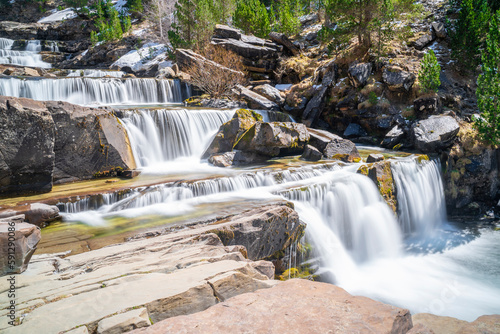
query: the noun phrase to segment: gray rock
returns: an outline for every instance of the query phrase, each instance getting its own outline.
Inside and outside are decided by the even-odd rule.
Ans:
[[[412,127],[412,131],[415,148],[425,153],[430,152],[437,152],[451,145],[459,131],[460,128],[458,123],[452,116],[439,116],[432,116],[425,120],[419,121]]]
[[[223,109],[249,108],[245,102],[221,98],[222,99],[208,98],[202,97],[198,98],[192,97],[184,101],[185,105],[189,106],[206,108]]]
[[[24,213],[27,221],[31,224],[42,227],[46,224],[59,218],[60,216],[58,207],[54,205],[50,205],[39,203],[35,203],[30,205],[30,209]]]
[[[147,327],[151,325],[147,309],[145,308],[139,308],[141,309],[136,309],[123,313],[118,314],[104,319],[99,321],[97,329],[97,334],[119,334],[127,332],[139,328]]]
[[[295,46],[285,34],[283,34],[275,32],[271,32],[269,35],[269,38],[276,43],[281,45],[285,47],[285,49],[289,51],[293,56],[296,56],[300,54],[300,50]]]
[[[299,17],[300,22],[303,27],[306,26],[310,25],[314,23],[318,22],[319,18],[317,13],[311,13],[311,14],[300,16],[302,17]]]
[[[304,152],[300,158],[301,160],[310,161],[318,161],[322,159],[322,153],[315,147],[310,145],[306,145]]]
[[[308,103],[302,115],[303,120],[302,122],[308,126],[312,126],[317,120],[323,109],[327,93],[332,84],[336,81],[337,73],[337,65],[333,62],[329,62],[317,71],[322,75],[322,81],[321,86],[316,92],[312,98]]]
[[[344,162],[357,162],[361,160],[361,157],[354,143],[346,139],[343,139],[339,137],[339,139],[334,139],[328,144],[323,152],[324,156],[328,159],[340,160]]]
[[[341,137],[326,131],[317,129],[308,128],[308,133],[309,131],[310,137],[309,144],[316,148],[321,152],[323,152],[328,144],[333,140],[342,140],[342,138]]]
[[[244,134],[234,147],[235,149],[252,152],[268,156],[280,156],[298,153],[302,153],[310,137],[305,125],[299,123],[283,122],[273,122],[267,123],[257,122]]]
[[[278,105],[282,105],[285,101],[284,97],[282,97],[279,90],[275,88],[268,84],[257,86],[253,89],[253,90],[261,95],[278,104]]]
[[[267,161],[269,158],[252,152],[233,151],[220,154],[212,154],[208,160],[208,162],[217,167],[244,166],[254,164],[262,163]]]
[[[269,46],[254,45],[258,43],[258,40],[250,40],[250,38],[245,39],[247,42],[244,41],[242,35],[242,40],[238,40],[230,38],[226,39],[212,38],[212,44],[220,46],[237,54],[245,58],[257,60],[263,58],[276,58],[280,49],[277,45]]]
[[[356,63],[351,64],[348,70],[348,74],[351,82],[354,87],[361,87],[365,85],[372,71],[372,64],[370,63],[360,63],[354,62]]]
[[[346,129],[343,134],[343,136],[349,138],[362,137],[367,136],[367,132],[358,124],[354,123],[350,123]]]
[[[401,143],[405,136],[405,133],[402,128],[398,125],[397,125],[391,129],[385,136],[381,144],[381,146],[389,149],[393,149],[397,144]]]
[[[172,67],[164,67],[166,68],[161,68],[156,74],[156,79],[171,79],[176,77],[176,74]]]
[[[270,110],[274,110],[279,111],[279,107],[277,103],[271,101],[263,96],[244,87],[240,85],[235,88],[238,92],[240,97],[246,100],[251,108],[260,109]]]
[[[432,24],[432,28],[437,37],[442,39],[446,38],[447,34],[445,26],[442,22],[433,22]]]
[[[20,223],[12,219],[7,219],[0,222],[0,246],[3,251],[0,254],[0,276],[8,274],[18,274],[24,272],[27,268],[30,260],[41,238],[40,228],[34,225],[26,223]],[[13,255],[15,259],[9,259],[9,253],[6,251],[10,248],[14,250]],[[13,247],[8,245],[13,242]]]
[[[430,33],[429,33],[422,36],[412,43],[413,47],[414,47],[418,50],[422,50],[423,49],[428,45],[435,40],[435,38],[434,34]]]
[[[217,24],[215,27],[214,31],[214,35],[217,37],[222,38],[230,38],[238,40],[241,39],[242,32],[238,29],[233,28],[226,25]]]
[[[432,115],[441,114],[442,110],[442,104],[440,99],[438,95],[433,95],[431,96],[423,96],[418,98],[413,102],[415,111],[419,117],[426,117]]]
[[[409,91],[413,85],[416,78],[414,74],[409,72],[405,71],[399,67],[395,66],[386,66],[383,70],[383,80],[388,86],[389,90],[399,92]]]
[[[372,163],[384,160],[385,159],[383,155],[381,154],[373,154],[373,153],[369,155],[366,160],[367,163]]]

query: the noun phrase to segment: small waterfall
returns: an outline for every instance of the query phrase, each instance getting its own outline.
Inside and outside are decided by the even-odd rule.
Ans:
[[[42,56],[38,53],[42,50],[41,42],[37,40],[32,41],[28,41],[26,46],[25,51],[19,51],[11,50],[14,44],[13,40],[2,38],[0,38],[0,64],[8,64],[24,66],[47,68],[51,68],[51,64],[47,63],[42,60]]]
[[[87,70],[71,70],[67,76],[68,77],[83,77],[98,78],[107,77],[122,78],[126,73],[122,71],[114,71],[100,70],[91,69]]]
[[[41,42],[38,40],[30,40],[29,42],[28,40],[26,47],[26,51],[37,52],[43,51],[42,50]]]
[[[97,79],[76,77],[74,78],[52,79],[30,79],[8,78],[0,78],[0,95],[18,97],[24,97],[42,101],[52,100],[55,101],[64,101],[76,104],[85,105],[113,104],[117,105],[124,104],[145,104],[178,103],[183,101],[186,96],[183,96],[181,82],[177,80],[161,80],[141,78],[135,79],[121,79],[107,78]]]
[[[436,160],[421,160],[421,164],[417,162],[417,158],[410,160],[403,160],[397,161],[391,164],[392,170],[397,192],[398,210],[398,215],[401,227],[405,234],[417,233],[418,234],[430,234],[437,226],[446,221],[446,212],[444,192],[440,171],[440,163]]]
[[[200,157],[221,125],[229,120],[233,115],[235,111],[227,110],[197,110],[175,109],[161,109],[157,110],[138,110],[123,120],[131,142],[136,162],[140,168],[169,161],[182,157]]]

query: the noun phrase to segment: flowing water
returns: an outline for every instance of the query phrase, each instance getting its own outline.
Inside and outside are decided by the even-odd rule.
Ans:
[[[26,66],[34,67],[49,68],[51,67],[51,64],[47,63],[42,60],[42,56],[38,53],[42,50],[41,42],[37,40],[28,41],[24,50],[11,50],[15,42],[16,41],[4,38],[0,38],[0,64],[6,64]],[[59,50],[55,42],[49,44],[48,51],[58,52]]]

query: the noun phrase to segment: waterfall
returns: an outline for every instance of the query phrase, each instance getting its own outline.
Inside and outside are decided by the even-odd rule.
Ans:
[[[159,109],[157,110],[138,110],[123,120],[130,139],[136,162],[139,167],[145,167],[169,161],[182,157],[200,157],[208,146],[221,125],[229,120],[234,115],[234,110],[197,110],[175,109]]]
[[[13,40],[2,38],[0,38],[0,64],[8,64],[24,66],[47,68],[51,68],[51,64],[47,63],[42,60],[42,57],[39,53],[42,49],[40,41],[36,40],[32,41],[28,41],[26,46],[25,51],[19,51],[11,50],[14,44]]]
[[[109,77],[122,78],[126,73],[122,71],[118,71],[102,70],[88,69],[90,70],[71,70],[67,76],[68,77],[89,77],[94,78]]]
[[[175,80],[161,80],[141,78],[133,79],[124,79],[106,78],[98,79],[74,77],[76,78],[50,79],[30,79],[8,78],[0,78],[0,95],[18,97],[24,97],[42,101],[50,100],[57,101],[64,101],[76,104],[85,105],[113,104],[117,105],[124,104],[145,104],[178,103],[188,96],[183,96],[181,81]]]
[[[440,224],[446,221],[446,211],[443,186],[440,171],[440,165],[438,161],[434,160],[429,161],[423,160],[419,163],[413,159],[411,160],[403,160],[397,161],[391,164],[392,171],[397,193],[398,209],[398,215],[402,230],[406,234],[414,233],[426,235],[430,233]]]

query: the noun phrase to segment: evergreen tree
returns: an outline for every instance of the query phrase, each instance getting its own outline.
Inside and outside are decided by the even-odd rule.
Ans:
[[[236,8],[236,0],[213,0],[213,8],[212,12],[216,23],[225,24],[229,24],[232,17]]]
[[[490,22],[489,32],[486,38],[486,46],[482,53],[482,73],[477,79],[478,87],[476,93],[478,101],[478,106],[481,113],[481,116],[475,120],[475,125],[478,130],[481,137],[491,144],[496,146],[500,145],[500,29],[500,10],[492,18]]]
[[[169,32],[169,36],[175,34],[177,35],[175,39],[180,41],[184,41],[187,45],[191,43],[194,39],[195,33],[195,15],[196,5],[195,0],[178,0],[175,6],[175,24],[174,22],[172,33]]]
[[[130,12],[135,14],[137,13],[141,13],[143,12],[144,8],[142,1],[143,0],[127,0],[126,5]]]
[[[233,22],[235,26],[241,29],[246,33],[251,33],[259,37],[265,37],[271,32],[271,27],[267,10],[263,3],[258,0],[238,0],[233,18]]]
[[[437,61],[437,59],[432,49],[423,57],[421,64],[421,69],[418,74],[418,76],[422,91],[425,93],[436,92],[441,84],[440,79],[440,75],[441,67]]]
[[[281,0],[278,4],[278,10],[276,11],[275,26],[276,31],[284,33],[288,35],[293,35],[297,34],[300,30],[301,25],[299,18],[302,14],[300,7],[300,3],[296,0]]]

